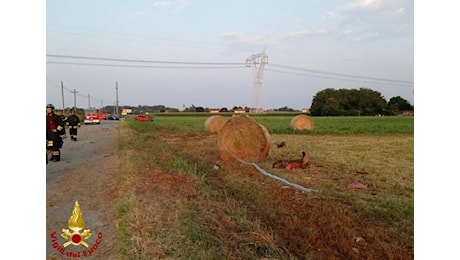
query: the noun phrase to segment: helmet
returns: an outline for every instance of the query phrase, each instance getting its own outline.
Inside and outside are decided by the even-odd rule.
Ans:
[[[49,103],[46,107],[46,108],[50,108],[54,109],[55,108],[54,105],[50,104]]]

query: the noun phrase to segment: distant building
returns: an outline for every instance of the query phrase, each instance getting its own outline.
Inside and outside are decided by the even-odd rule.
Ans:
[[[128,115],[133,114],[133,112],[131,108],[123,108],[121,114],[125,116]]]
[[[236,114],[242,114],[247,112],[243,109],[235,109],[233,112]]]
[[[412,110],[402,110],[401,112],[400,110],[400,114],[404,116],[414,116],[414,111]]]

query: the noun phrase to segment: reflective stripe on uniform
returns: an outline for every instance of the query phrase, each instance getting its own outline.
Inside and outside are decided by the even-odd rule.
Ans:
[[[60,155],[60,152],[58,151],[52,151],[52,155],[56,156]]]
[[[60,131],[64,128],[63,127],[59,125],[57,128],[58,131]]]
[[[47,146],[49,147],[52,147],[53,145],[53,141],[51,140],[47,142]]]

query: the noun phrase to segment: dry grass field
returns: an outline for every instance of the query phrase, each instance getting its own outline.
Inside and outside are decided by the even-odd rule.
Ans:
[[[272,125],[267,127],[271,134],[272,145],[268,158],[257,164],[263,169],[290,182],[316,190],[312,192],[302,191],[261,174],[256,168],[233,161],[218,161],[217,134],[204,131],[205,118],[182,121],[179,126],[171,119],[155,118],[153,122],[140,123],[128,120],[119,124],[119,157],[122,161],[118,176],[120,190],[117,208],[119,234],[123,259],[414,259],[414,133],[376,134],[310,134],[274,133]],[[291,170],[272,168],[272,163],[277,160],[287,160],[299,158],[302,151],[307,152],[311,159],[309,167]],[[366,189],[353,189],[349,185],[358,180]],[[277,148],[276,142],[286,141],[286,147]],[[217,171],[212,167],[217,163],[221,166]]]

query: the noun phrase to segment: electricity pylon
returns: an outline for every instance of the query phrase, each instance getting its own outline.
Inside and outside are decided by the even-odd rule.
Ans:
[[[253,68],[254,79],[253,84],[254,84],[253,91],[253,109],[256,113],[264,111],[263,104],[263,97],[262,93],[263,81],[263,73],[265,64],[267,63],[268,57],[265,53],[265,49],[262,53],[256,54],[251,55],[250,57],[246,59],[246,66]]]

